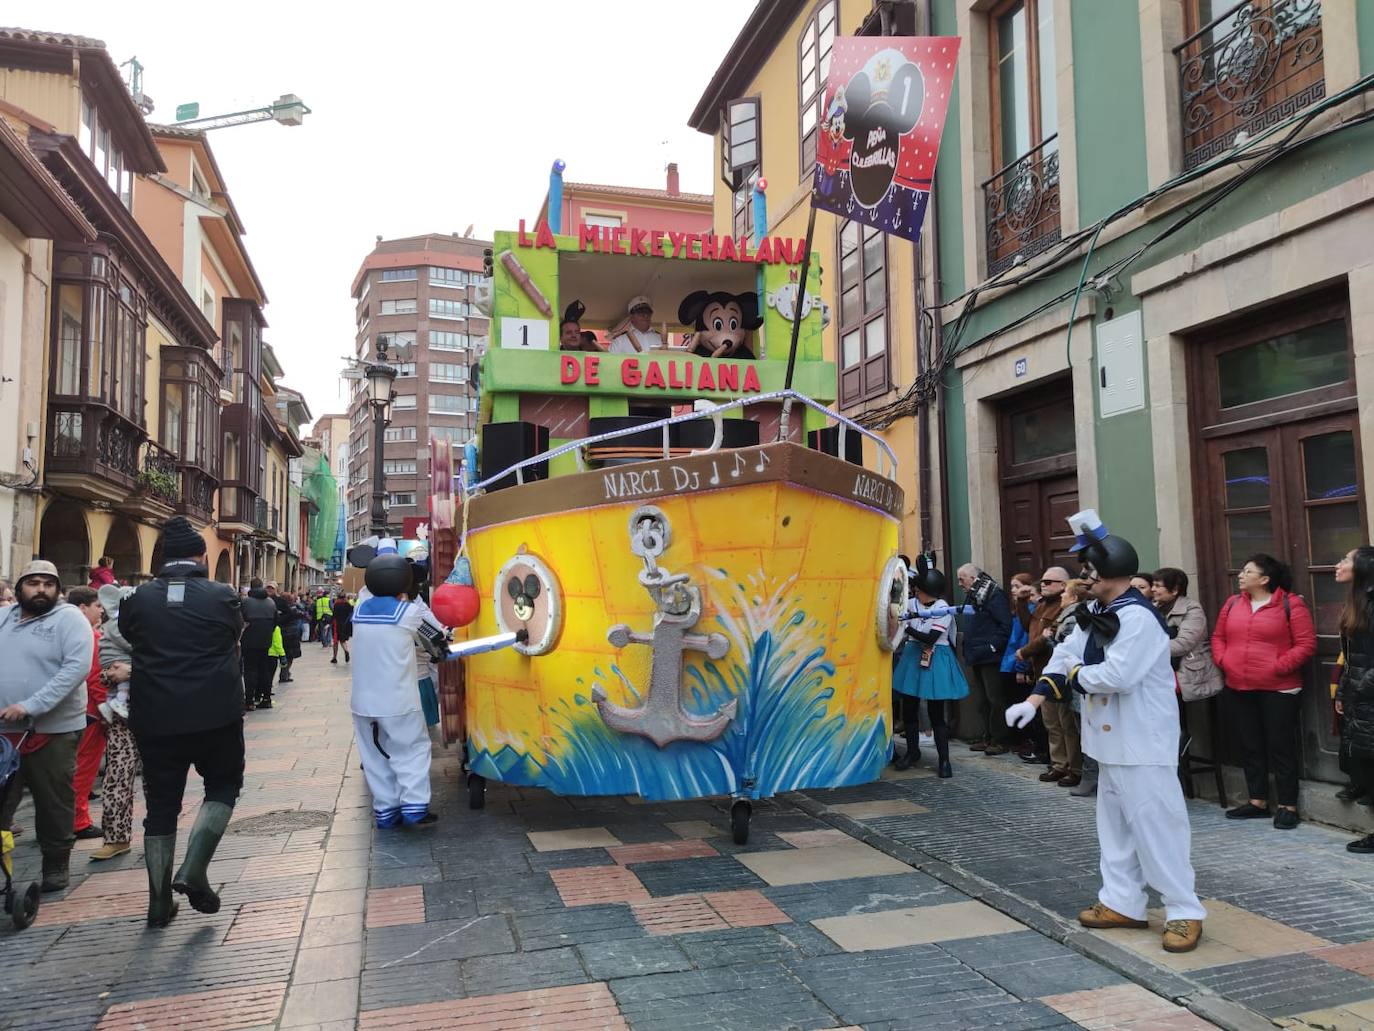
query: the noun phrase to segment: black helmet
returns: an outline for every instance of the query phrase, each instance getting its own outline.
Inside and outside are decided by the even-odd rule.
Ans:
[[[412,589],[412,579],[411,564],[394,551],[375,556],[367,565],[364,574],[364,581],[367,588],[375,597],[394,597],[402,593],[410,593]]]
[[[914,573],[911,581],[914,588],[929,597],[939,597],[944,594],[946,587],[946,577],[934,564],[934,554],[923,554],[917,557]]]
[[[1075,543],[1071,550],[1076,554],[1085,567],[1090,566],[1097,576],[1106,580],[1133,576],[1139,570],[1139,558],[1134,546],[1123,538],[1109,533],[1094,510],[1088,509],[1070,516],[1067,521],[1076,534]]]

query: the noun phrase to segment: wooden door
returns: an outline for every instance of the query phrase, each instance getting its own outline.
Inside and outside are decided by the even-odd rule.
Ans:
[[[1032,391],[1013,397],[1003,404],[1000,414],[999,463],[1004,579],[1023,571],[1038,577],[1049,565],[1062,564],[1072,570],[1077,568],[1068,551],[1074,540],[1066,518],[1077,510],[1076,446],[1070,381],[1062,379],[1036,386]]]
[[[1078,495],[1076,473],[1022,482],[1004,487],[1002,494],[1002,528],[1004,541],[1003,574],[1005,579],[1018,572],[1028,572],[1037,577],[1049,566],[1062,565],[1071,571],[1077,570],[1078,562],[1069,552],[1075,538],[1067,523],[1067,517],[1077,511]]]
[[[1206,467],[1213,489],[1209,506],[1211,570],[1208,577],[1213,614],[1236,589],[1236,576],[1250,555],[1261,552],[1273,555],[1293,569],[1293,589],[1311,608],[1319,641],[1317,655],[1307,670],[1302,717],[1305,776],[1338,780],[1337,741],[1332,732],[1327,686],[1339,648],[1338,624],[1345,593],[1333,580],[1334,566],[1350,549],[1364,543],[1366,521],[1360,471],[1358,426],[1355,412],[1277,426],[1207,441]]]

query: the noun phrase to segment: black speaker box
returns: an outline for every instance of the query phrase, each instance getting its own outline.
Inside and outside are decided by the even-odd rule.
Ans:
[[[808,447],[843,459],[851,463],[862,466],[864,464],[863,455],[864,437],[854,430],[845,430],[845,455],[839,455],[839,426],[832,426],[821,429],[809,431],[807,438]]]
[[[676,424],[670,428],[670,440],[673,446],[697,450],[709,447],[714,438],[714,426],[710,420],[698,420],[690,422]],[[745,448],[758,445],[760,441],[760,424],[752,420],[724,418],[722,422],[722,432],[721,449]]]
[[[481,428],[481,444],[480,477],[484,480],[521,461],[546,452],[549,447],[549,432],[547,427],[522,421],[500,423],[489,423]],[[547,461],[525,467],[521,474],[525,482],[548,478]],[[516,475],[512,473],[485,488],[490,491],[517,485]]]

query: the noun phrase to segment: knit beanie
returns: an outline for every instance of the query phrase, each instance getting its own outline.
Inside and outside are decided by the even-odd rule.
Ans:
[[[206,552],[206,546],[203,538],[184,516],[173,516],[164,523],[162,543],[164,560],[171,561],[198,557]]]

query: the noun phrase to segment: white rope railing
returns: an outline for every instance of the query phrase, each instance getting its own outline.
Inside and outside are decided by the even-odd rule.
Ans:
[[[524,469],[546,463],[565,454],[574,454],[578,471],[586,471],[585,449],[618,438],[660,430],[662,435],[663,458],[670,458],[669,426],[709,418],[714,422],[714,437],[709,447],[692,451],[692,455],[713,453],[719,450],[723,437],[722,413],[763,403],[787,400],[800,403],[834,420],[839,426],[838,447],[840,455],[844,456],[847,431],[853,431],[873,442],[886,461],[882,475],[894,480],[897,472],[897,460],[890,446],[880,437],[851,419],[793,390],[780,390],[722,403],[707,410],[690,412],[569,442],[557,448],[518,462],[481,481],[463,489],[466,495],[478,494],[494,483],[514,473],[518,484],[524,485]]]

